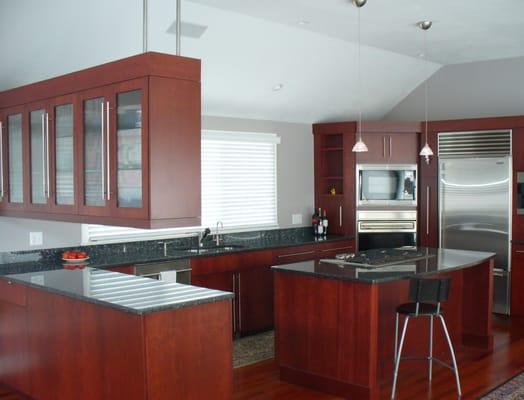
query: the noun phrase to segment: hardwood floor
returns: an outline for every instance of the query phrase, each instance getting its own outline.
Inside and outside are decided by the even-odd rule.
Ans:
[[[475,399],[506,381],[524,369],[524,318],[515,318],[495,317],[494,324],[495,343],[493,353],[487,355],[482,352],[469,350],[461,352],[459,358],[459,367],[462,383],[463,395],[462,399]],[[254,399],[259,400],[271,399],[288,400],[336,400],[340,398],[309,390],[305,388],[285,383],[279,380],[278,370],[274,360],[268,361],[234,370],[234,400]],[[451,399],[457,399],[455,383],[450,371],[435,365],[434,370],[433,382],[430,386],[427,377],[427,366],[425,362],[406,362],[400,372],[398,398],[423,400],[436,399],[442,400]],[[0,388],[0,400],[24,400],[5,389]],[[390,385],[385,385],[381,392],[381,399],[388,399],[390,394]],[[415,368],[405,368],[415,364]]]
[[[509,318],[496,316],[494,322],[494,350],[492,354],[486,354],[481,351],[467,350],[460,353],[458,362],[463,392],[462,399],[475,399],[501,384],[520,372],[524,370],[524,318]],[[336,400],[341,398],[323,394],[279,381],[277,367],[273,360],[235,370],[234,377],[234,400],[259,399],[314,400]],[[441,400],[450,399],[457,399],[455,381],[450,371],[434,364],[433,383],[429,384],[427,376],[427,362],[407,361],[401,368],[399,379],[398,399],[413,399],[422,400],[437,399]],[[389,399],[391,387],[388,383],[381,389],[381,399]]]

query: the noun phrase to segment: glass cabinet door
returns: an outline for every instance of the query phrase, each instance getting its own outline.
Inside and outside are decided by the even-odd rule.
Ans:
[[[23,203],[24,198],[23,187],[23,176],[24,172],[23,168],[23,145],[22,122],[22,114],[16,114],[14,115],[9,115],[7,119],[8,159],[9,198],[9,203]]]
[[[117,206],[120,208],[143,208],[142,191],[142,105],[142,90],[134,90],[117,94],[117,195]]]
[[[106,135],[106,122],[104,119],[104,96],[97,98],[84,100],[83,105],[84,137],[84,204],[87,206],[99,206],[101,207],[106,205],[106,172],[108,167],[106,163],[107,140]]]
[[[47,203],[46,172],[46,109],[38,109],[30,112],[30,151],[31,191],[31,204],[43,204]]]
[[[55,174],[55,203],[59,205],[74,205],[74,175],[73,116],[73,104],[66,104],[54,107],[54,132]]]

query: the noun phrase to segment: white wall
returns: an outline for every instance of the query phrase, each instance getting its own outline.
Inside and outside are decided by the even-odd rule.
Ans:
[[[428,79],[428,95],[429,120],[455,119],[500,116],[524,115],[524,85],[523,81],[524,57],[444,66]],[[423,83],[411,93],[387,114],[384,120],[424,120],[424,88]]]
[[[278,147],[277,163],[278,199],[278,217],[280,228],[292,227],[291,218],[292,214],[303,213],[303,225],[308,225],[314,202],[313,137],[310,124],[284,123],[269,121],[215,117],[203,117],[202,129],[276,133],[281,137],[281,143]],[[81,243],[81,224],[0,217],[0,252],[46,248],[76,246]],[[43,246],[29,247],[29,232],[43,232]]]

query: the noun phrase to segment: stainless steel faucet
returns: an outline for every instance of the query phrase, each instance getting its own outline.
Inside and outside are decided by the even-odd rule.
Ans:
[[[217,221],[216,228],[215,238],[215,242],[216,246],[220,246],[221,237],[220,232],[220,227],[223,230],[224,227],[222,221]]]

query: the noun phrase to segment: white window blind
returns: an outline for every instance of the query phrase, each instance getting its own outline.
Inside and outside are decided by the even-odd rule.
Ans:
[[[277,180],[276,176],[277,160],[277,145],[281,140],[276,134],[215,131],[203,131],[202,136],[202,185],[201,189],[202,203],[202,226],[214,228],[219,220],[223,223],[225,231],[233,231],[277,227]],[[83,227],[83,243],[87,243],[133,240],[142,240],[182,236],[202,229],[202,227],[149,230],[86,224]]]

